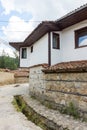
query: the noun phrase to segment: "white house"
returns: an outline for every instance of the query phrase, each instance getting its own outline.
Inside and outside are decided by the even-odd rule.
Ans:
[[[24,41],[25,42],[16,43],[12,42],[9,44],[18,50],[19,50],[20,54],[20,67],[29,67],[38,64],[46,63],[50,65],[51,65],[62,62],[72,61],[87,60],[87,4],[83,6],[70,13],[59,19],[55,21],[47,21],[43,22],[40,24],[38,26]]]

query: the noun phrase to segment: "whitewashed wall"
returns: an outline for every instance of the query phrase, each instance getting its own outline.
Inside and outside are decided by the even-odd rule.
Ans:
[[[26,59],[22,59],[21,56],[21,50],[23,49],[20,49],[20,67],[27,67],[35,65],[44,63],[48,63],[48,34],[45,35],[35,43],[33,45],[33,51],[31,54],[31,47],[27,47],[27,58]]]
[[[62,62],[72,61],[81,60],[87,60],[87,47],[84,47],[75,49],[75,42],[74,31],[76,30],[84,27],[87,26],[87,20],[86,20],[82,22],[80,22],[80,23],[67,28],[60,32],[55,32],[60,34],[60,49],[53,49],[52,46],[52,40],[53,42],[52,35],[52,31],[51,34],[51,65]],[[33,45],[33,52],[32,54],[30,48],[32,47],[27,47],[27,59],[21,59],[21,54],[20,56],[20,67],[27,67],[32,66],[37,64],[48,63],[48,34],[45,35],[35,43]],[[21,53],[21,49],[20,52]]]
[[[55,64],[62,61],[60,60],[62,59],[61,56],[61,49],[54,49],[53,46],[53,35],[52,37],[53,32],[51,32],[51,65]],[[56,32],[54,33],[58,33],[61,37],[60,33],[61,35],[61,32],[60,32]],[[60,39],[61,41],[61,38]]]
[[[57,63],[71,61],[83,60],[87,60],[87,47],[77,48],[75,50],[75,40],[74,31],[87,26],[87,20],[84,21],[72,26],[65,29],[60,32],[56,32],[54,33],[59,33],[60,35],[60,49],[53,49],[52,46],[52,32],[51,35],[51,63],[52,65]]]
[[[30,59],[30,49],[31,48],[27,47],[27,58],[26,59],[22,58],[21,59],[22,48],[20,48],[20,67],[29,67]]]
[[[61,37],[60,35],[61,39],[60,47],[61,51],[60,50],[61,54],[61,58],[60,63],[62,61],[63,62],[70,61],[83,60],[87,60],[87,47],[84,47],[75,49],[75,42],[74,31],[76,30],[87,26],[87,20],[84,20],[86,21],[80,22],[80,23],[67,28],[68,29],[64,29],[61,33]]]
[[[48,63],[48,34],[45,35],[40,39],[33,45],[33,53],[30,54],[30,65],[29,63],[30,66],[38,64],[47,63]]]

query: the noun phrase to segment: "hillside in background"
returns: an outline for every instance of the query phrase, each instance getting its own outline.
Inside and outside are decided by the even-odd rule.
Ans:
[[[13,70],[18,68],[19,64],[18,53],[17,54],[16,50],[13,49],[9,44],[9,43],[4,40],[0,38],[0,68],[9,69]]]
[[[7,56],[0,56],[0,68],[9,69],[13,70],[18,68],[19,64],[19,60],[18,57],[14,58]]]

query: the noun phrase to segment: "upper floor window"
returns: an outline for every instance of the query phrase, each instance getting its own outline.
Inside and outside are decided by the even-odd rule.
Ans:
[[[60,41],[59,34],[53,33],[53,48],[56,49],[60,49]]]
[[[87,27],[83,28],[80,29],[75,31],[75,48],[79,48],[87,46]]]
[[[31,46],[31,54],[33,51],[33,46]]]
[[[22,53],[21,57],[25,59],[27,58],[27,48],[22,48]]]

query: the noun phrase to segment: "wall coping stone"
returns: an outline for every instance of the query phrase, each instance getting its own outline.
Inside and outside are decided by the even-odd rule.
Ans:
[[[63,62],[59,63],[52,66],[46,68],[42,70],[44,73],[68,73],[66,72],[70,73],[68,72],[74,72],[72,73],[77,72],[87,72],[87,60],[83,60],[81,61],[77,61]]]

